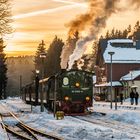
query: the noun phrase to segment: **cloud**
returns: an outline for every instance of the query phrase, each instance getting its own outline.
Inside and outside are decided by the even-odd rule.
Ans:
[[[51,13],[60,11],[69,9],[77,7],[82,7],[80,6],[87,7],[85,4],[73,3],[75,4],[63,6],[49,9],[35,11],[33,12],[22,14],[13,16],[13,19],[17,19],[26,18],[39,15]]]
[[[11,4],[12,3],[11,7],[12,5],[12,11],[13,15],[22,14],[26,12],[27,13],[31,13],[29,12],[41,10],[43,9],[54,8],[66,5],[66,4],[58,2],[54,2],[51,0],[40,0],[42,1],[36,0],[19,0],[21,1],[17,0],[12,0]]]
[[[41,0],[42,1],[34,0],[26,1],[26,2],[22,0],[13,0],[13,6],[12,4],[14,22],[13,23],[13,27],[15,27],[15,32],[14,32],[11,40],[9,40],[6,49],[4,50],[8,52],[11,51],[18,50],[19,53],[26,50],[30,50],[34,53],[37,47],[40,40],[44,39],[46,44],[47,48],[56,34],[59,38],[67,39],[65,37],[67,30],[65,26],[65,23],[69,22],[75,15],[85,12],[87,9],[86,3],[73,2],[69,0]]]
[[[55,2],[59,2],[69,4],[74,4],[75,6],[75,4],[80,6],[84,6],[84,4],[83,3],[73,2],[75,1],[62,0],[52,0]]]

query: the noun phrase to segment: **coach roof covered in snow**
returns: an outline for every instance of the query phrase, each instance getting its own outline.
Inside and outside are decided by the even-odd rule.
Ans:
[[[108,52],[115,52],[115,53],[112,57],[112,63],[140,63],[140,49],[136,49],[135,45],[134,47],[133,45],[133,41],[129,39],[115,39],[113,40],[109,40],[107,46],[107,47],[103,55],[105,62],[106,63],[110,63],[110,54],[109,56]],[[124,45],[129,44],[129,47],[127,47]],[[118,47],[117,45],[118,43],[119,45]],[[116,47],[115,45],[116,44]]]

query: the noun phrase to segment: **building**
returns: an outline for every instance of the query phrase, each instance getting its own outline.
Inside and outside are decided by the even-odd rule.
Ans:
[[[137,88],[138,93],[140,93],[140,70],[135,70],[131,71],[127,74],[121,77],[120,80],[122,83],[123,83],[125,92],[127,93],[128,92],[126,91],[131,89],[129,87],[133,88]]]
[[[127,39],[114,39],[112,40],[101,40],[99,44],[99,48],[97,53],[97,57],[95,69],[96,76],[95,92],[101,96],[104,96],[104,99],[109,100],[110,100],[110,88],[111,70],[111,55],[109,55],[109,52],[114,52],[114,54],[112,56],[112,77],[113,95],[113,99],[115,98],[115,94],[119,99],[119,95],[122,91],[123,92],[125,97],[127,98],[129,94],[130,90],[130,81],[132,81],[132,79],[128,81],[123,79],[123,76],[126,76],[128,73],[140,70],[140,41],[138,40],[134,42],[133,40]],[[134,84],[136,79],[137,81],[138,86],[140,81],[139,76],[137,76],[134,80],[133,78],[133,82]]]

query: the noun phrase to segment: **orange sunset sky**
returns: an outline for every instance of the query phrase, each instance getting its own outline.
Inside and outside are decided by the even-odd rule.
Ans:
[[[46,47],[47,48],[54,37],[56,35],[60,38],[62,38],[65,42],[67,35],[68,29],[66,26],[67,23],[76,17],[76,15],[86,12],[88,8],[87,4],[87,0],[12,0],[12,13],[14,21],[13,21],[12,25],[15,31],[11,34],[9,39],[5,42],[7,42],[5,51],[8,56],[27,55],[32,55],[34,54],[36,50],[38,45],[42,39],[45,41]],[[121,12],[114,14],[109,18],[107,22],[107,27],[103,30],[103,34],[107,29],[110,29],[114,27],[120,29],[122,29],[126,27],[130,24],[134,25],[137,20],[140,20],[140,10],[136,10],[132,9],[127,6],[127,0],[121,0],[122,6],[124,6],[124,5],[128,8],[125,12]]]

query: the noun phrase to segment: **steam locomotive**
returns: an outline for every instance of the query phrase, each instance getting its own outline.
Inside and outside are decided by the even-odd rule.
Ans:
[[[88,71],[76,70],[64,70],[60,73],[45,79],[41,80],[39,80],[39,92],[42,88],[43,90],[43,101],[46,107],[51,110],[54,110],[54,107],[56,111],[62,111],[66,114],[72,115],[73,114],[86,113],[84,112],[88,109],[87,108],[92,106],[93,94],[93,78],[92,80],[93,73],[87,72]],[[41,98],[39,97],[37,93],[37,88],[38,88],[37,84],[33,83],[29,85],[26,85],[26,87],[24,87],[24,99],[27,101],[36,101]],[[35,90],[36,92],[36,93],[34,92]]]

